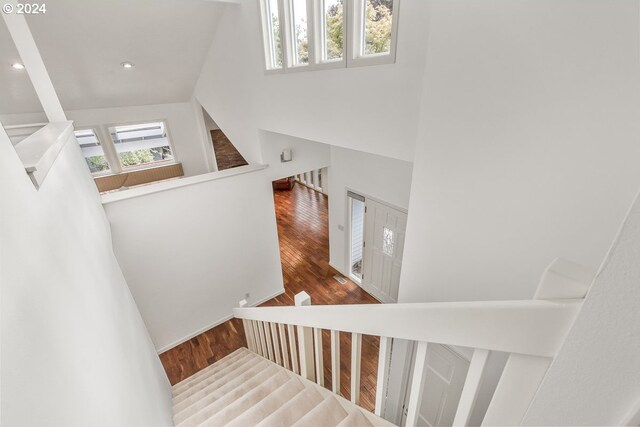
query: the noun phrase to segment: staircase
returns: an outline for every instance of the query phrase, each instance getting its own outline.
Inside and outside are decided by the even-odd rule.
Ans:
[[[173,386],[174,424],[180,427],[211,426],[301,426],[392,426],[388,422],[362,409],[341,397],[245,348],[241,348],[191,377]]]
[[[583,300],[595,273],[581,266],[558,258],[544,272],[534,299],[526,301],[483,301],[473,302],[311,306],[311,299],[304,291],[295,296],[296,307],[272,307],[248,308],[245,300],[234,311],[235,317],[242,319],[248,348],[242,348],[173,387],[174,424],[181,427],[206,426],[392,426],[384,418],[390,364],[394,339],[413,341],[416,345],[412,374],[409,380],[405,425],[418,425],[425,383],[425,367],[430,343],[471,348],[473,353],[453,422],[454,427],[469,425],[491,352],[510,353],[484,416],[482,425],[520,425],[549,367],[558,353],[582,306]],[[362,334],[380,336],[375,415],[359,407]],[[350,402],[340,396],[340,333],[351,334]],[[325,369],[323,361],[323,330],[330,331],[331,349],[331,391],[324,387]]]

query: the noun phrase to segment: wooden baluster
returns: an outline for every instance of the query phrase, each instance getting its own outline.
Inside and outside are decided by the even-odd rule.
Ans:
[[[427,342],[418,342],[418,345],[414,364],[413,377],[411,383],[409,401],[407,409],[406,426],[417,426],[418,418],[425,380],[425,369],[427,353]]]
[[[285,333],[285,325],[283,324],[278,324],[279,335],[281,348],[282,357],[283,361],[283,365],[286,369],[290,369],[289,360],[287,352],[287,349]]]
[[[289,346],[291,358],[292,371],[298,374],[300,373],[296,342],[296,335],[294,329],[294,325],[287,325],[288,336],[289,342]]]
[[[276,364],[282,365],[280,353],[280,348],[278,340],[277,327],[276,323],[271,322],[270,325],[271,330],[271,334],[273,345],[275,361]]]
[[[258,331],[260,340],[260,344],[261,356],[266,357],[267,357],[266,342],[264,332],[263,322],[262,321],[258,321],[257,326]]]
[[[297,325],[298,339],[298,348],[300,356],[300,375],[312,381],[315,381],[314,364],[312,328],[308,327],[304,327]],[[311,305],[311,300],[309,295],[304,291],[295,295],[295,306],[302,306]]]
[[[254,339],[256,345],[255,352],[260,355],[262,354],[261,350],[260,335],[259,337],[258,326],[258,321],[252,321],[252,326]]]
[[[340,394],[340,332],[335,330],[331,330],[331,344],[332,376],[332,391],[337,394]]]
[[[471,360],[459,402],[453,424],[453,426],[464,426],[468,425],[471,414],[476,401],[486,365],[490,354],[490,350],[480,349],[475,349]]]
[[[274,357],[273,353],[272,342],[270,331],[270,324],[269,322],[265,322],[263,323],[265,334],[265,338],[267,349],[268,359],[272,361],[274,361]]]
[[[323,358],[322,335],[322,328],[313,328],[314,347],[315,353],[316,380],[317,384],[324,387],[324,375]]]
[[[352,333],[351,363],[351,401],[356,404],[359,404],[360,394],[360,382],[361,360],[361,349],[362,335],[358,333]]]
[[[380,337],[380,341],[377,378],[376,385],[376,391],[375,414],[382,417],[384,410],[385,401],[387,393],[388,378],[392,344],[392,339],[388,337]]]

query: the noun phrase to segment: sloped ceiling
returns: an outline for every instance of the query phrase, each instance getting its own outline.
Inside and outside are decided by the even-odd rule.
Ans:
[[[190,98],[216,30],[217,22],[224,8],[224,3],[196,0],[58,0],[47,3],[46,14],[28,16],[27,20],[64,109],[68,110],[153,104],[186,101]],[[4,23],[0,21],[0,113],[21,113],[42,111],[25,72],[15,72],[8,65],[17,60],[17,54]],[[124,61],[132,61],[136,66],[127,71],[119,65]]]

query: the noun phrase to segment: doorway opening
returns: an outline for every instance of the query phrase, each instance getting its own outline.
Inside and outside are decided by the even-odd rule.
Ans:
[[[348,191],[350,227],[349,242],[349,277],[360,285],[362,282],[363,270],[364,230],[366,206],[364,197],[354,192]]]
[[[407,211],[352,191],[347,191],[348,229],[347,240],[348,272],[350,278],[378,300],[385,303],[393,303],[398,301],[399,282],[402,260],[407,218]]]

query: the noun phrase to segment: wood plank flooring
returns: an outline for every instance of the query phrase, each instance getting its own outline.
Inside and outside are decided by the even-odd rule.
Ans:
[[[294,295],[304,290],[311,296],[312,305],[379,303],[350,280],[343,286],[332,277],[334,273],[329,264],[328,215],[328,201],[326,196],[297,183],[291,191],[278,191],[274,193],[285,293],[266,302],[261,306],[289,306],[294,304]],[[160,355],[171,384],[179,382],[246,344],[241,321],[232,319]],[[361,390],[360,405],[369,410],[374,409],[379,341],[378,337],[363,336],[362,347]],[[350,398],[350,376],[351,334],[340,333],[341,359],[341,394],[346,398]],[[323,357],[325,376],[325,387],[331,390],[330,331],[323,331]]]

